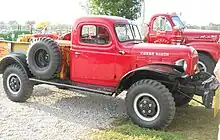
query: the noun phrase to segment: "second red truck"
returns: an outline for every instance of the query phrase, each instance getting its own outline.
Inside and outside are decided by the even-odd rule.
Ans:
[[[193,47],[198,51],[199,57],[199,63],[198,65],[200,70],[208,72],[212,74],[216,63],[220,57],[220,32],[218,31],[195,30],[193,29],[186,29],[186,27],[178,15],[174,14],[157,14],[152,16],[147,27],[147,31],[145,35],[145,41],[150,42],[148,43],[170,44],[178,44],[189,45]]]

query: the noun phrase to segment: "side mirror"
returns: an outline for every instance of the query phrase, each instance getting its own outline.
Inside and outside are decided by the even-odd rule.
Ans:
[[[173,27],[173,29],[178,30],[182,29],[179,27],[181,26],[177,26],[177,25]]]

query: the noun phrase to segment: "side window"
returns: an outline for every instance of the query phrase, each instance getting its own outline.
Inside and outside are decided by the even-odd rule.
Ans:
[[[106,28],[103,26],[97,26],[97,44],[105,45],[110,43],[110,35],[107,29],[108,28]]]
[[[108,32],[107,28],[103,27],[105,26],[88,25],[83,25],[85,26],[82,26],[80,38],[80,42],[89,44],[93,44],[104,45],[109,44],[110,40],[109,32]]]
[[[172,31],[172,26],[170,22],[165,18],[164,23],[164,30],[167,31]]]
[[[172,27],[170,23],[166,18],[167,17],[160,16],[156,18],[153,23],[153,30],[156,31],[172,31]]]
[[[154,19],[153,24],[153,30],[156,31],[160,31],[160,17],[156,17],[158,18]]]
[[[96,26],[92,25],[84,25],[81,30],[81,32],[80,41],[84,43],[95,44],[96,34]]]

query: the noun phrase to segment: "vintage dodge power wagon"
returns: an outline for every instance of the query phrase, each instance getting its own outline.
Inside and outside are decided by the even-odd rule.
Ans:
[[[89,16],[77,19],[72,28],[71,33],[65,35],[62,40],[54,40],[50,38],[36,38],[30,43],[11,42],[1,41],[0,46],[8,49],[9,54],[3,57],[0,62],[0,74],[3,74],[3,84],[5,92],[10,100],[17,102],[25,102],[32,94],[33,86],[39,84],[45,84],[54,85],[61,88],[70,88],[108,95],[116,96],[125,91],[127,91],[125,101],[128,114],[132,121],[140,126],[149,128],[160,129],[166,128],[174,118],[176,106],[186,105],[195,94],[203,97],[203,105],[209,108],[212,106],[213,91],[205,92],[202,82],[208,79],[211,75],[208,73],[198,71],[198,53],[193,47],[180,45],[143,43],[137,25],[133,22],[125,18],[109,16]]]

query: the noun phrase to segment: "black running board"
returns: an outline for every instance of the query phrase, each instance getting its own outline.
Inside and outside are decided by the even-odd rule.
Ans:
[[[29,80],[33,82],[37,82],[43,84],[53,85],[56,86],[60,86],[69,88],[83,91],[92,92],[100,94],[111,95],[112,97],[113,93],[111,92],[101,91],[99,90],[88,88],[83,87],[75,86],[69,84],[65,84],[56,82],[46,81],[33,78],[29,78]]]

